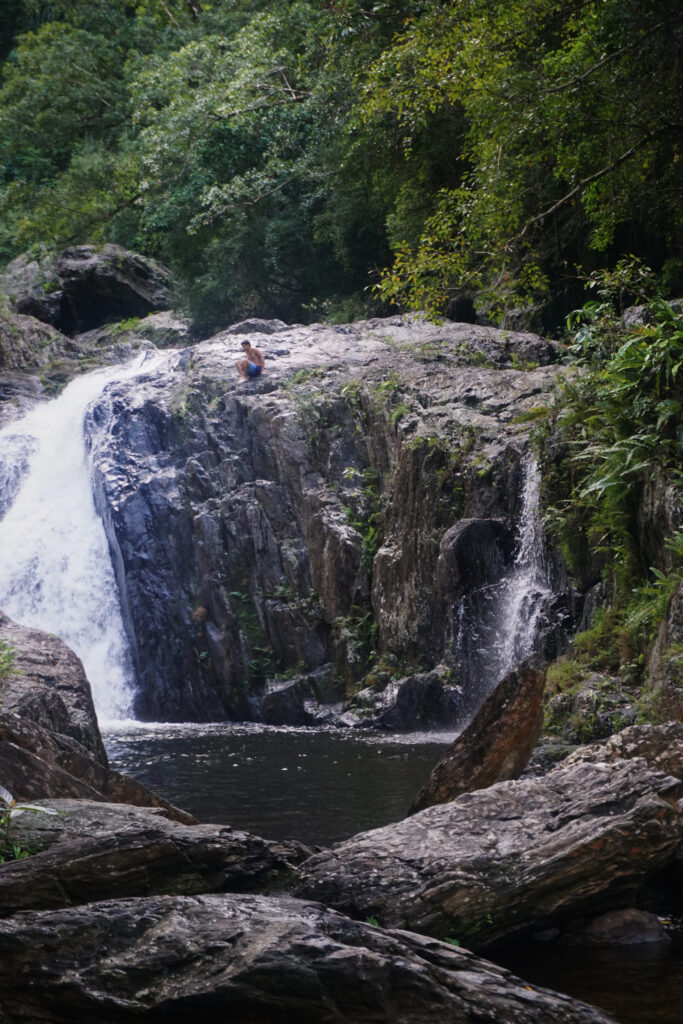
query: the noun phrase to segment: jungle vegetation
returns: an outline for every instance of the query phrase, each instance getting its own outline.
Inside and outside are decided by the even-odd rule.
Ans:
[[[53,249],[88,240],[117,242],[168,263],[183,282],[186,306],[205,328],[247,315],[278,316],[288,320],[341,319],[398,308],[444,309],[449,298],[472,295],[491,316],[518,304],[544,303],[555,327],[582,296],[581,274],[612,267],[628,252],[654,268],[667,292],[683,291],[681,138],[683,29],[678,0],[212,0],[3,0],[0,16],[0,263],[32,247]]]

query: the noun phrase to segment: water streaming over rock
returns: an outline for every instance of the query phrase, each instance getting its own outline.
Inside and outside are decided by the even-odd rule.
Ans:
[[[511,669],[534,652],[548,605],[553,596],[544,559],[544,542],[540,511],[540,470],[535,459],[528,457],[525,464],[514,559],[511,568],[499,581],[470,593],[459,603],[456,633],[456,652],[459,668],[458,679],[464,690],[466,711],[473,712]]]
[[[100,721],[123,719],[131,716],[134,683],[130,653],[122,621],[118,593],[103,525],[95,510],[83,434],[83,418],[88,407],[110,383],[131,380],[155,367],[169,355],[145,353],[128,366],[111,367],[74,379],[57,399],[39,406],[0,433],[0,607],[17,622],[58,635],[83,661]]]

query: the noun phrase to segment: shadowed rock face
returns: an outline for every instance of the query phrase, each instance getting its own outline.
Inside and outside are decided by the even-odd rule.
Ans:
[[[155,311],[169,309],[173,303],[174,279],[166,268],[150,259],[112,244],[102,246],[80,245],[63,250],[59,255],[36,260],[29,255],[20,256],[9,264],[0,278],[0,283],[14,310],[20,314],[27,314],[69,335],[89,330],[110,321],[143,316]]]
[[[87,425],[98,505],[106,524],[141,689],[137,712],[143,718],[172,720],[259,719],[266,680],[293,672],[322,673],[338,680],[336,701],[368,672],[371,647],[405,677],[444,663],[458,679],[452,634],[457,602],[464,592],[503,572],[513,550],[527,440],[515,417],[542,401],[557,372],[550,364],[523,372],[513,368],[513,356],[547,364],[555,356],[553,346],[529,334],[519,337],[472,325],[434,325],[415,317],[395,317],[335,328],[244,325],[266,356],[266,373],[256,382],[237,386],[233,364],[241,337],[226,332],[168,359],[165,369],[132,386],[112,386],[92,410]]]
[[[599,912],[632,902],[645,876],[672,862],[680,845],[683,820],[680,805],[681,781],[649,769],[643,759],[582,765],[553,772],[542,779],[499,783],[487,789],[464,795],[450,803],[428,808],[402,822],[359,835],[315,856],[301,867],[302,882],[296,895],[316,899],[361,919],[371,914],[385,927],[403,927],[440,937],[455,935],[469,948],[482,949],[570,915]]]
[[[518,778],[524,770],[543,728],[542,700],[545,682],[545,671],[538,666],[526,663],[508,674],[483,704],[473,720],[463,731],[433,770],[428,780],[417,796],[411,808],[411,814],[433,805],[450,801],[467,792],[485,788],[497,782]]]
[[[237,1020],[242,1024],[315,1024],[374,1021],[378,1024],[462,1024],[476,1020],[504,1021],[508,1024],[609,1024],[611,1019],[601,1011],[520,981],[511,973],[446,944],[404,932],[389,932],[347,919],[316,904],[284,898],[245,896],[203,896],[121,900],[63,911],[23,914],[14,920],[0,922],[0,1007],[11,1021],[73,1022],[187,1021],[196,1012],[206,1024]]]

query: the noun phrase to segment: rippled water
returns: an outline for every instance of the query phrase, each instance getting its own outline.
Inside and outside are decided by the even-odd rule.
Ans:
[[[309,845],[327,845],[360,832],[403,818],[411,802],[452,737],[441,733],[400,736],[361,735],[344,731],[282,729],[242,725],[160,726],[152,727],[131,726],[130,730],[104,734],[112,766],[134,777],[205,822],[227,823],[273,839],[295,838]]]

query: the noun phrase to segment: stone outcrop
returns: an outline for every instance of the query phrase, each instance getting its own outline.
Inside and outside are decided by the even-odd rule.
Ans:
[[[621,910],[610,911],[595,918],[583,928],[564,937],[564,941],[570,944],[578,944],[591,946],[640,945],[653,943],[660,944],[668,944],[671,940],[661,923],[657,915],[632,908],[626,908]]]
[[[526,766],[543,728],[543,711],[542,702],[546,672],[537,664],[527,663],[509,673],[482,705],[474,718],[453,743],[418,794],[411,808],[412,813],[433,805],[450,801],[467,792],[487,787],[496,782],[519,778]]]
[[[437,665],[433,671],[413,675],[403,679],[388,681],[379,693],[369,688],[355,695],[351,706],[354,713],[360,716],[360,725],[400,732],[454,728],[462,719],[462,689],[452,682],[453,671],[444,665]]]
[[[46,366],[53,358],[67,355],[70,350],[69,339],[53,327],[31,316],[16,314],[0,309],[0,372],[15,370],[36,370]]]
[[[450,945],[405,932],[390,932],[348,919],[318,905],[285,898],[216,895],[119,900],[59,911],[25,913],[12,920],[0,921],[0,1007],[5,1019],[15,1021],[72,1022],[93,1023],[186,1020],[196,1012],[206,1024],[227,1019],[254,1024],[317,1024],[324,1021],[417,1024],[453,1024],[476,1019],[522,1024],[609,1024],[611,1018],[600,1010],[522,982],[509,972]]]
[[[89,683],[80,660],[58,637],[17,624],[0,611],[0,638],[14,649],[13,671],[0,682],[3,714],[16,713],[21,718],[77,741],[95,760],[104,761],[106,757],[99,731]]]
[[[0,639],[9,645],[13,653],[12,669],[0,683],[0,782],[19,800],[37,800],[49,797],[68,797],[120,802],[163,808],[168,815],[187,824],[196,822],[192,816],[170,804],[137,781],[110,769],[97,723],[90,687],[80,660],[58,637],[17,624],[0,612]]]
[[[459,684],[453,638],[461,593],[504,571],[514,549],[528,437],[516,418],[544,402],[557,374],[555,346],[538,338],[464,324],[435,325],[412,315],[337,327],[287,327],[279,322],[242,324],[169,359],[164,369],[134,387],[113,385],[91,411],[87,425],[98,505],[106,525],[142,691],[136,713],[153,719],[260,719],[261,701],[287,676],[322,672],[338,680],[333,702],[350,696],[367,673],[372,650],[394,678],[416,675],[444,663]],[[266,355],[266,373],[257,381],[239,387],[233,367],[240,327]],[[465,539],[476,536],[485,564],[476,566]]]
[[[165,810],[79,800],[45,800],[45,805],[58,812],[57,816],[28,812],[18,818],[12,830],[14,839],[33,856],[5,865],[0,873],[0,916],[30,909],[54,909],[125,896],[144,896],[160,894],[194,894],[206,892],[257,892],[285,887],[294,866],[311,853],[297,842],[273,842],[222,825],[185,825],[167,818]]]
[[[678,802],[683,788],[680,780],[649,768],[643,759],[562,767],[541,779],[505,782],[462,796],[451,803],[430,807],[401,822],[356,836],[312,857],[300,869],[302,880],[296,895],[320,901],[361,919],[371,915],[384,927],[401,927],[442,938],[452,936],[477,951],[580,914],[594,914],[633,903],[643,881],[652,873],[674,862],[683,834],[683,813]]]
[[[0,287],[15,312],[32,316],[70,335],[87,331],[109,321],[144,316],[151,312],[169,309],[173,303],[175,285],[170,271],[154,261],[110,243],[101,246],[79,245],[64,250],[56,256],[51,255],[36,259],[30,255],[23,255],[11,262],[0,277]]]
[[[672,721],[661,725],[631,726],[609,737],[606,741],[580,747],[569,755],[561,764],[562,769],[585,763],[610,762],[635,758],[641,758],[652,768],[683,780],[683,723]]]

